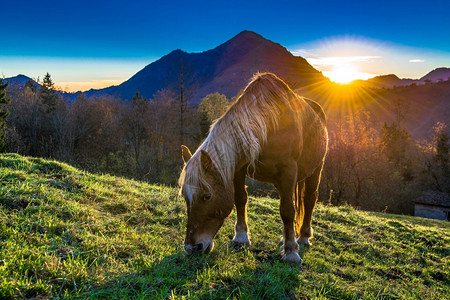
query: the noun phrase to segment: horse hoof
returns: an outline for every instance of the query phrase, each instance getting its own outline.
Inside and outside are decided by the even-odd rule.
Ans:
[[[281,260],[285,262],[287,262],[291,265],[300,264],[302,260],[301,259],[298,253],[299,252],[294,251],[289,253],[288,253],[283,256]]]
[[[238,250],[249,249],[250,247],[250,242],[243,242],[231,241],[231,248],[236,249],[234,250]]]
[[[299,244],[303,244],[304,246],[309,247],[311,246],[311,244],[309,240],[309,238],[300,236],[298,240],[298,241]]]

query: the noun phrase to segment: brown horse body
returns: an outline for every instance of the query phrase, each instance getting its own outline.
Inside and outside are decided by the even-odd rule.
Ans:
[[[213,238],[235,205],[237,214],[233,244],[250,246],[247,222],[247,194],[244,181],[247,175],[256,179],[274,184],[280,195],[280,214],[283,222],[284,260],[291,262],[299,262],[297,237],[299,242],[309,246],[309,239],[312,235],[311,218],[318,194],[318,190],[323,164],[327,149],[328,138],[323,110],[316,102],[298,96],[282,81],[273,74],[267,73],[256,75],[246,88],[243,93],[224,115],[213,124],[209,135],[193,155],[183,146],[183,158],[186,163],[180,178],[181,192],[186,199],[188,214],[188,219],[184,250],[189,254],[195,252],[209,252],[213,246]]]

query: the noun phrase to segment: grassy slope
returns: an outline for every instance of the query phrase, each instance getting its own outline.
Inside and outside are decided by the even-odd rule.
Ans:
[[[155,186],[106,175],[95,175],[83,172],[65,164],[11,154],[0,155],[0,298],[29,298],[33,297],[56,298],[178,298],[189,297],[195,299],[239,298],[246,299],[264,298],[273,299],[314,297],[333,298],[405,298],[442,299],[450,296],[450,223],[411,217],[356,211],[348,207],[327,207],[319,204],[314,215],[315,236],[311,249],[299,249],[304,260],[300,267],[291,267],[280,262],[277,244],[281,236],[281,224],[278,212],[278,200],[250,198],[249,219],[253,245],[252,250],[237,252],[226,247],[233,232],[234,216],[227,220],[216,238],[216,247],[211,255],[186,258],[181,249],[186,220],[183,200],[178,198],[176,189],[160,186]]]

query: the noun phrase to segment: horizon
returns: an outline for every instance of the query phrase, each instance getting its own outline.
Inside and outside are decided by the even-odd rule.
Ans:
[[[365,79],[379,75],[394,74],[401,78],[420,78],[438,67],[450,67],[450,40],[442,37],[450,36],[450,30],[446,23],[446,13],[450,8],[450,4],[445,1],[438,1],[431,6],[425,6],[419,1],[401,1],[394,3],[383,1],[364,3],[336,3],[332,2],[310,3],[298,3],[293,1],[274,7],[263,1],[256,6],[247,2],[212,3],[205,7],[199,0],[189,4],[174,1],[170,3],[130,3],[98,1],[92,3],[84,0],[71,5],[54,1],[8,3],[4,5],[7,12],[4,22],[7,26],[3,39],[4,46],[0,51],[0,77],[12,77],[22,74],[35,79],[49,73],[59,88],[68,91],[83,91],[117,85],[125,81],[147,65],[176,49],[181,49],[189,53],[203,52],[215,48],[244,30],[249,30],[285,47],[294,55],[304,57],[310,64],[332,80],[344,82],[353,79]]]

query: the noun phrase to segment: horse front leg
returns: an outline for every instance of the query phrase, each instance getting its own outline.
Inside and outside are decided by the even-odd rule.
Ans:
[[[245,185],[246,168],[244,168],[235,174],[234,182],[235,196],[235,203],[237,214],[237,220],[235,226],[235,235],[232,241],[232,246],[237,249],[250,246],[250,241],[248,233],[247,216],[247,201],[248,197]]]
[[[296,168],[289,168],[284,174],[279,182],[276,186],[280,194],[280,213],[283,223],[284,254],[281,261],[286,261],[290,263],[298,263],[302,261],[298,253],[298,245],[295,237],[294,224],[295,217],[294,198],[294,193],[296,189],[297,179],[297,172]]]

